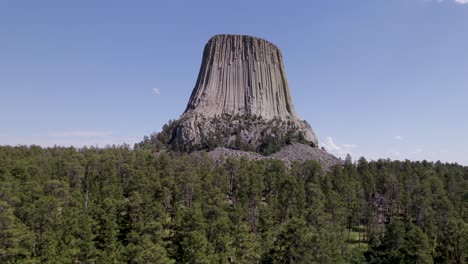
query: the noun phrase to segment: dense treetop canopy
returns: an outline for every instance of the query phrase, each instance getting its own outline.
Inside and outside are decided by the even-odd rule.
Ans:
[[[25,146],[11,147],[0,147],[0,262],[5,263],[468,263],[468,168],[454,164],[382,160],[369,162],[362,158],[354,163],[349,158],[345,165],[326,173],[315,161],[295,163],[289,168],[280,161],[270,160],[257,161],[229,160],[223,164],[215,164],[204,154],[181,154],[175,152],[155,155],[152,151],[124,146],[76,149],[72,148]]]

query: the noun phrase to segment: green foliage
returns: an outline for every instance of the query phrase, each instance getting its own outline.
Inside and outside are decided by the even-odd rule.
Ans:
[[[269,155],[278,151],[285,146],[296,142],[304,144],[312,144],[305,139],[305,134],[296,127],[289,124],[285,125],[284,122],[278,119],[273,119],[267,123],[266,128],[262,131],[261,135],[261,141],[257,151],[264,155]],[[286,133],[284,133],[283,130],[286,126]]]
[[[13,209],[5,202],[0,200],[0,259],[2,263],[13,262],[19,260],[26,260],[30,258],[30,252],[33,247],[33,233],[22,223],[14,216]]]
[[[468,168],[453,164],[382,160],[369,162],[362,158],[355,163],[349,159],[343,166],[326,173],[316,161],[296,162],[289,167],[277,160],[250,161],[245,159],[227,160],[225,164],[214,164],[206,155],[169,152],[154,155],[154,149],[144,147],[131,149],[126,146],[114,146],[102,149],[94,148],[76,149],[72,148],[8,147],[0,147],[0,263],[7,263],[467,263],[468,259],[468,184]],[[168,142],[169,135],[159,137],[159,141]]]
[[[423,232],[421,228],[411,223],[405,223],[399,220],[395,220],[386,227],[386,231],[381,239],[381,243],[372,244],[367,255],[370,263],[433,263],[431,252],[432,248],[428,240],[427,235]]]

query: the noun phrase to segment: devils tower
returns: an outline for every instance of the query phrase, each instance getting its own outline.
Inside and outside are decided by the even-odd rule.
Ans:
[[[198,77],[185,111],[179,120],[174,123],[171,133],[171,140],[173,144],[202,148],[212,145],[230,147],[250,146],[254,150],[270,144],[283,143],[288,144],[292,141],[300,141],[314,147],[318,146],[317,137],[309,124],[298,117],[294,109],[281,52],[277,46],[265,40],[256,37],[240,35],[216,35],[209,40],[204,49],[202,61]]]

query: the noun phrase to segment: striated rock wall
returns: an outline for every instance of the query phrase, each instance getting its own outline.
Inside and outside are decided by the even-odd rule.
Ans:
[[[287,135],[291,127],[296,128],[312,146],[318,146],[317,137],[308,123],[302,120],[296,115],[292,101],[281,53],[277,47],[269,42],[255,37],[239,35],[216,35],[209,40],[204,49],[199,75],[186,109],[180,120],[179,124],[175,131],[174,138],[179,144],[187,144],[196,145],[201,143],[208,134],[219,134],[219,131],[212,131],[211,121],[221,116],[225,119],[242,116],[261,118],[266,125],[269,120],[281,120],[283,125],[279,126],[276,132],[279,136]],[[244,133],[242,140],[257,146],[261,141],[262,131],[270,128],[258,126],[255,133]]]
[[[259,115],[266,119],[277,117],[284,119],[296,117],[291,97],[281,54],[276,46],[264,40],[255,37],[236,35],[218,35],[211,38],[205,46],[201,67],[196,85],[185,112],[195,111],[207,117],[223,114],[233,115],[238,114]]]

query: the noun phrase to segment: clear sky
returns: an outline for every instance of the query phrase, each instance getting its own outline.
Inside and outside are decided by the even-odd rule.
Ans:
[[[196,81],[204,45],[212,35],[220,33],[248,34],[264,38],[276,44],[282,51],[295,108],[302,119],[307,119],[317,133],[320,143],[337,156],[350,152],[355,159],[362,155],[370,159],[383,158],[421,160],[440,160],[468,165],[468,7],[467,0],[392,0],[222,1],[126,1],[0,0],[0,144],[73,145],[133,144],[152,132],[157,131],[170,119],[178,118],[182,114]]]

